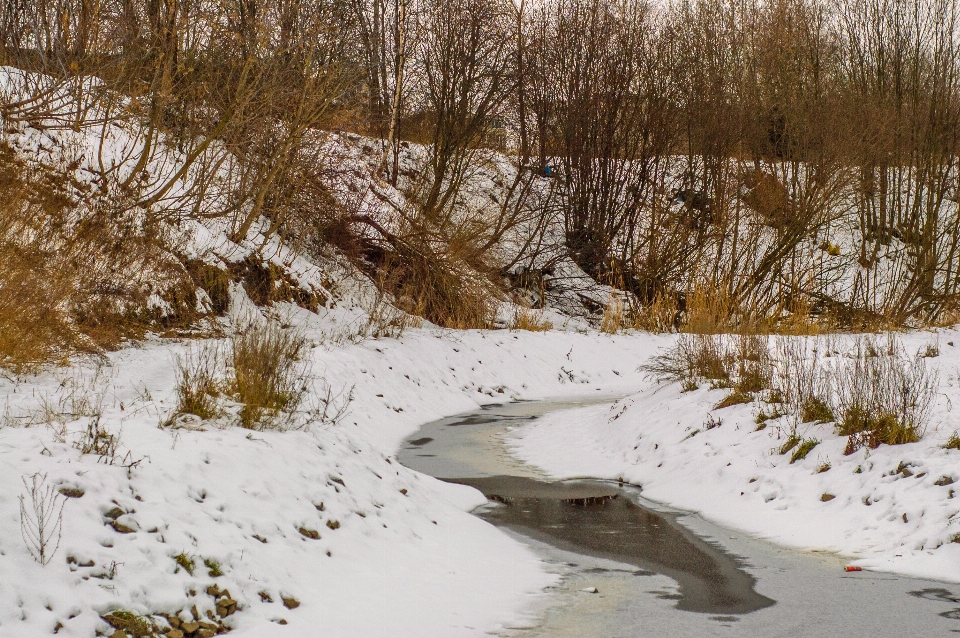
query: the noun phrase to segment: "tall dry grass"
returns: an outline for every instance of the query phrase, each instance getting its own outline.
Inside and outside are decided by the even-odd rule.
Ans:
[[[660,381],[681,383],[686,391],[707,380],[714,387],[730,387],[733,391],[716,407],[724,407],[761,398],[773,407],[768,414],[766,407],[760,410],[759,423],[775,418],[788,417],[792,437],[799,442],[798,425],[812,422],[833,423],[838,434],[848,438],[845,453],[849,454],[865,446],[874,448],[882,444],[894,445],[915,442],[923,436],[939,386],[938,372],[929,366],[924,351],[909,356],[896,334],[889,334],[883,339],[871,336],[857,338],[849,347],[842,349],[835,337],[777,337],[772,347],[768,337],[756,335],[710,335],[681,333],[674,344],[653,358],[641,368]]]
[[[239,414],[240,423],[244,428],[273,427],[279,423],[284,413],[291,414],[300,404],[307,391],[307,365],[303,360],[307,351],[306,338],[298,331],[282,328],[277,322],[267,321],[253,323],[235,333],[231,339],[230,355],[233,371],[233,377],[230,388],[235,398],[243,404]]]
[[[77,181],[69,170],[27,162],[8,145],[0,142],[0,337],[0,366],[23,371],[77,352],[95,352],[141,336],[145,330],[185,325],[197,318],[196,284],[169,247],[161,229],[143,210],[125,207],[119,193],[93,193],[88,185]],[[171,301],[169,313],[162,314],[148,303],[154,292]]]

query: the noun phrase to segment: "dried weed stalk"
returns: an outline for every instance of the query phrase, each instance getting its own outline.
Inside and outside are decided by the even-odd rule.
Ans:
[[[63,510],[66,498],[60,494],[54,486],[46,484],[47,476],[38,473],[22,479],[27,492],[19,497],[21,521],[21,533],[29,553],[40,565],[46,565],[52,558],[59,546],[61,538]]]

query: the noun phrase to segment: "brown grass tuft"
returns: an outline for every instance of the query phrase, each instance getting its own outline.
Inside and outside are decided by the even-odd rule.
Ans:
[[[231,354],[234,376],[232,389],[237,400],[244,404],[240,412],[240,423],[244,428],[273,427],[281,412],[291,413],[299,405],[306,391],[304,380],[307,373],[300,359],[306,353],[307,345],[304,336],[297,332],[283,329],[278,323],[268,322],[254,323],[236,333],[231,340]]]
[[[604,308],[604,313],[600,325],[601,332],[609,334],[616,334],[624,329],[627,324],[627,315],[623,300],[612,295]]]
[[[192,414],[204,420],[214,418],[222,413],[215,397],[221,392],[223,385],[220,375],[223,366],[222,355],[217,344],[207,342],[195,348],[188,349],[182,356],[178,355],[175,357],[177,401],[176,415]]]
[[[554,327],[550,321],[543,319],[543,312],[525,308],[520,308],[515,311],[510,327],[511,330],[523,330],[537,332],[549,331]]]

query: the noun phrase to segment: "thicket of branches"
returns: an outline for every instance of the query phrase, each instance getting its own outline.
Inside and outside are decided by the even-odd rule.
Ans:
[[[958,4],[957,0],[672,0],[463,0],[225,0],[12,0],[0,4],[0,64],[45,74],[24,76],[22,87],[6,87],[0,108],[3,121],[95,127],[123,112],[137,115],[139,144],[120,165],[101,166],[102,179],[128,202],[160,216],[178,214],[230,218],[235,239],[245,238],[255,220],[265,215],[272,233],[288,226],[340,229],[365,238],[366,257],[378,262],[380,282],[431,319],[450,325],[483,324],[485,309],[449,309],[505,265],[487,259],[492,247],[517,226],[543,229],[542,216],[559,215],[569,255],[592,277],[630,291],[642,306],[683,308],[687,299],[712,290],[726,301],[717,320],[728,325],[791,313],[828,313],[843,325],[938,321],[956,310],[960,288],[960,213],[957,206],[960,111]],[[374,183],[397,185],[404,142],[427,143],[429,158],[394,226],[335,203],[319,179],[328,167],[314,131],[333,128],[355,130],[384,140]],[[463,189],[484,147],[511,152],[519,170],[501,207],[463,216]],[[176,169],[159,177],[145,172],[161,138],[177,145]],[[557,177],[538,183],[546,165]]]

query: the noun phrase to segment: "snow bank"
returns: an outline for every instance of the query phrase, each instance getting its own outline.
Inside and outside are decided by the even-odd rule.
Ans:
[[[401,467],[390,455],[421,423],[492,402],[564,395],[627,394],[641,383],[636,367],[664,339],[566,333],[410,331],[401,338],[332,346],[317,316],[290,306],[287,318],[311,327],[307,335],[319,345],[312,349],[313,401],[328,387],[354,390],[349,416],[336,425],[316,423],[302,430],[253,432],[235,427],[159,428],[175,402],[173,356],[187,346],[159,340],[112,354],[102,367],[72,367],[29,378],[0,380],[0,483],[6,487],[0,494],[0,636],[48,635],[60,624],[60,635],[88,636],[107,627],[99,616],[113,610],[172,614],[196,605],[201,615],[215,606],[206,590],[212,583],[230,591],[240,610],[225,620],[239,636],[475,636],[520,621],[540,591],[555,580],[528,548],[466,512],[484,501],[478,491],[443,483]],[[46,475],[48,484],[84,492],[82,497],[65,499],[62,543],[50,563],[43,567],[31,558],[20,536],[19,496],[25,492],[20,479],[37,473]],[[76,446],[97,411],[101,427],[119,437],[119,449],[113,458],[81,453]],[[174,561],[181,553],[195,562],[192,576]],[[213,578],[203,560],[215,561],[224,575]],[[295,598],[301,605],[287,610],[281,598]],[[133,532],[119,533],[112,521]]]
[[[851,557],[862,567],[960,583],[960,543],[951,542],[960,532],[960,453],[942,447],[960,425],[951,407],[960,403],[957,375],[960,354],[960,333],[952,329],[939,334],[915,333],[903,337],[906,350],[914,353],[939,338],[941,356],[926,360],[940,372],[941,390],[934,407],[931,425],[918,443],[865,449],[844,457],[846,438],[836,435],[832,424],[805,424],[798,427],[799,435],[821,441],[805,459],[790,464],[790,456],[778,453],[789,428],[785,421],[769,421],[767,428],[757,431],[755,404],[713,408],[729,391],[703,388],[684,393],[678,384],[659,385],[647,380],[639,391],[611,406],[595,406],[549,415],[518,431],[512,448],[519,457],[557,476],[619,477],[642,486],[644,497],[684,509],[694,510],[720,524],[791,546],[836,552]],[[711,429],[710,418],[722,423]],[[828,462],[831,469],[818,472]]]

